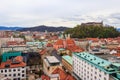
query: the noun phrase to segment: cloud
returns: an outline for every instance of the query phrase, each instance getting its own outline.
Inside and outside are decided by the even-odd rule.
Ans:
[[[23,26],[30,27],[36,25],[43,25],[68,26],[73,27],[78,24],[80,24],[83,22],[97,21],[101,21],[103,20],[105,24],[108,24],[113,25],[118,27],[120,26],[119,22],[120,16],[119,12],[120,13],[119,9],[120,7],[119,2],[120,4],[120,0],[116,0],[116,2],[113,0],[109,0],[109,3],[108,0],[91,0],[93,1],[85,0],[0,0],[0,25],[11,26]]]

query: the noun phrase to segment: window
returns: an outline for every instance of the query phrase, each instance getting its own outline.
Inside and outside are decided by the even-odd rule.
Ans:
[[[97,74],[97,72],[94,73]]]
[[[16,78],[12,79],[15,80],[16,80]]]
[[[92,74],[91,75],[92,77]]]
[[[17,74],[13,74],[14,78],[16,75]]]
[[[93,71],[93,69],[90,70]]]
[[[89,70],[89,67],[88,68]]]
[[[86,77],[89,78],[89,76]]]
[[[22,78],[23,77],[26,75],[22,74]]]
[[[20,71],[20,69],[17,70]]]
[[[9,72],[11,72],[11,69],[9,69]]]
[[[5,76],[6,77],[7,77],[6,73]]]
[[[20,73],[18,73],[18,76],[20,76]]]
[[[11,76],[11,74],[8,75]]]
[[[7,70],[4,71],[7,72]]]
[[[1,73],[3,73],[3,70],[1,70]]]
[[[18,80],[21,80],[19,77]]]
[[[96,76],[95,75],[95,80],[96,80]]]
[[[106,80],[106,77],[104,77],[104,80]]]
[[[101,74],[99,74],[99,77],[101,77]]]
[[[105,71],[104,74],[106,75]]]
[[[48,69],[49,71],[49,66]]]
[[[86,72],[89,74],[89,71]]]
[[[13,69],[14,72],[17,70]]]
[[[24,70],[21,72],[24,73]]]

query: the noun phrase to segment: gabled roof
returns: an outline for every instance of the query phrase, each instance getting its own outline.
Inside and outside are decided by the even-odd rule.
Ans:
[[[49,43],[45,46],[49,47],[53,47],[54,46],[50,43]]]
[[[75,43],[73,39],[66,39],[66,42],[68,45],[71,44],[75,45]]]
[[[38,53],[41,55],[42,55],[46,53],[47,51],[48,50],[44,49]]]
[[[41,78],[43,80],[50,80],[50,78],[48,76],[44,75],[42,75]]]
[[[67,49],[73,52],[80,52],[85,51],[83,49],[77,46],[71,46],[69,47],[68,45]]]
[[[63,40],[62,39],[58,39],[55,44],[56,45],[63,45]]]
[[[18,56],[14,58],[16,59],[14,60],[21,62],[23,61],[23,57],[22,56]]]
[[[66,72],[59,68],[57,68],[51,73],[54,74],[59,74],[60,78],[60,80],[74,80],[76,79],[72,76],[66,73]]]
[[[7,68],[4,66],[9,65],[8,69],[9,68],[14,68],[21,67],[25,67],[27,65],[25,64],[27,63],[16,61],[20,63],[15,64],[11,64],[13,63],[12,60],[7,60],[9,61],[3,62],[1,63],[0,68],[0,69]]]

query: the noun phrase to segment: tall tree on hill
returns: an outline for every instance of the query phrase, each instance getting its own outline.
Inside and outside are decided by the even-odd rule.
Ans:
[[[105,38],[112,37],[112,38],[120,36],[120,32],[117,31],[114,27],[100,26],[96,26],[88,25],[90,26],[77,25],[76,27],[69,29],[68,28],[65,32],[65,34],[71,34],[71,37],[76,38],[84,38],[88,37],[99,38]]]

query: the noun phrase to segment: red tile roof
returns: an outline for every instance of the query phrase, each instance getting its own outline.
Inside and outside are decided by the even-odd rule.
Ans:
[[[23,61],[23,57],[22,56],[18,56],[14,58],[16,59],[14,60],[21,62]]]
[[[49,47],[53,47],[54,46],[50,43],[49,43],[45,46]]]
[[[17,45],[19,43],[16,41],[9,41],[8,40],[7,45]]]
[[[43,80],[50,80],[50,78],[48,76],[44,75],[42,75],[41,78]]]
[[[3,62],[1,63],[0,68],[5,68],[5,65],[8,64],[10,65],[10,68],[14,68],[21,67],[25,67],[26,65],[26,63],[22,62],[21,62],[18,64],[12,64],[12,61],[8,60],[9,61]]]
[[[59,74],[60,78],[60,80],[74,80],[76,79],[72,76],[66,73],[66,72],[59,68],[57,68],[51,73],[54,74]]]
[[[8,46],[15,45],[25,45],[25,41],[20,42],[16,41],[8,41],[7,44]]]
[[[71,46],[69,47],[68,45],[67,49],[73,52],[81,52],[85,50],[77,46]]]
[[[63,40],[62,39],[58,39],[54,45],[63,45]]]
[[[86,38],[87,40],[91,40],[95,42],[96,42],[100,40],[97,38]]]
[[[85,51],[83,49],[77,46],[76,45],[74,40],[72,39],[68,39],[64,40],[60,39],[54,44],[54,48],[58,50],[60,48],[65,48],[73,52],[78,52]],[[58,46],[60,47],[57,47]]]
[[[75,45],[75,43],[73,39],[68,39],[67,38],[66,43],[68,46],[72,44],[73,45]]]
[[[39,54],[42,55],[46,53],[47,51],[48,50],[44,49],[40,51]]]
[[[112,54],[115,56],[120,57],[120,53],[115,53],[117,54]]]

